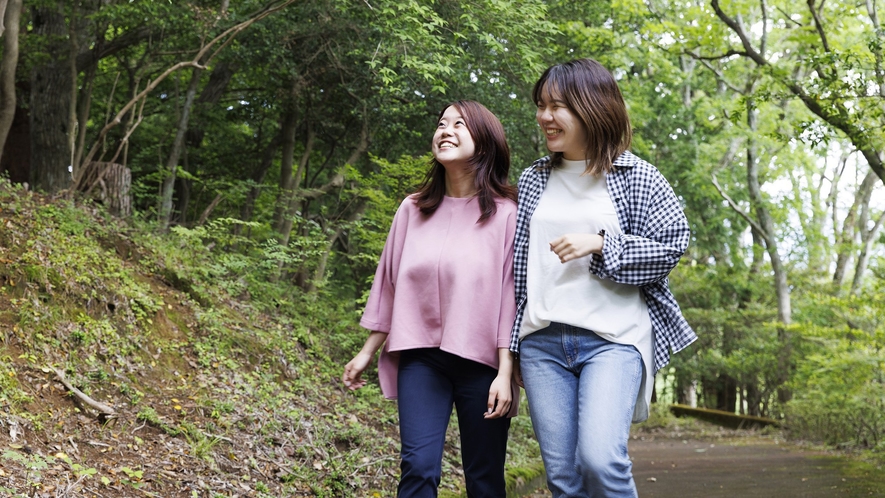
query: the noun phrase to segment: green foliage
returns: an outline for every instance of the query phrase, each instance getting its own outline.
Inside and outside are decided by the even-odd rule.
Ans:
[[[797,370],[792,384],[796,395],[789,405],[787,420],[789,428],[797,437],[825,441],[830,444],[846,447],[885,450],[885,322],[881,321],[885,313],[885,296],[880,285],[875,289],[858,296],[844,298],[816,295],[814,300],[816,308],[824,308],[840,319],[844,325],[810,325],[802,332],[810,352]]]
[[[24,453],[8,449],[0,455],[0,459],[6,460],[8,464],[24,468],[26,472],[25,476],[26,490],[17,490],[0,486],[0,490],[9,496],[18,497],[32,496],[49,482],[43,473],[52,469],[51,475],[55,475],[63,468],[59,464],[65,464],[67,470],[77,483],[94,476],[99,472],[94,468],[85,466],[72,460],[69,456],[59,453],[54,456],[50,455],[45,456],[37,453]],[[17,447],[19,445],[11,445]]]
[[[15,407],[22,404],[32,401],[32,397],[19,385],[18,378],[17,369],[12,359],[8,356],[2,356],[0,359],[0,405],[11,405]]]
[[[429,169],[432,156],[428,154],[418,157],[404,156],[394,163],[379,157],[373,157],[373,162],[377,169],[364,176],[355,170],[351,170],[348,176],[354,179],[354,188],[347,191],[348,195],[363,200],[367,206],[364,216],[349,227],[350,238],[355,250],[342,254],[351,272],[364,278],[373,275],[385,243],[394,214],[406,197],[415,191]]]

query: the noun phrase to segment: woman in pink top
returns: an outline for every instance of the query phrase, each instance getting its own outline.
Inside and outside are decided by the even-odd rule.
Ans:
[[[511,382],[512,358],[509,348],[510,330],[515,314],[514,285],[512,267],[516,215],[515,190],[508,182],[510,156],[502,125],[490,111],[475,101],[457,101],[442,109],[432,143],[433,161],[421,188],[402,203],[395,215],[360,325],[372,331],[360,352],[346,366],[341,380],[352,390],[366,385],[362,375],[380,348],[379,378],[384,396],[398,399],[401,441],[401,474],[398,497],[437,497],[446,430],[453,406],[457,409],[463,468],[469,497],[505,497],[504,465],[510,418],[515,412],[519,389]]]

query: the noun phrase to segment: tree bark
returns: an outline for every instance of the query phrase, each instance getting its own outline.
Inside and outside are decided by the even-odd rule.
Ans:
[[[71,151],[68,147],[69,125],[67,121],[70,111],[72,96],[70,91],[72,86],[69,57],[70,51],[66,41],[68,34],[64,10],[64,2],[57,1],[34,8],[33,20],[34,32],[46,38],[46,52],[50,55],[49,61],[33,70],[31,80],[30,118],[32,182],[35,188],[54,194],[68,188],[71,183],[70,165]]]
[[[732,413],[736,413],[737,403],[737,380],[726,374],[719,374],[716,384],[717,401],[716,405],[716,409]]]
[[[747,98],[746,110],[749,136],[746,154],[747,162],[747,180],[748,192],[751,204],[761,230],[759,234],[765,242],[766,250],[770,259],[774,276],[777,299],[778,318],[781,323],[791,324],[791,301],[786,270],[780,257],[776,240],[774,224],[764,199],[759,179],[758,148],[754,137],[758,131],[757,114],[755,108],[755,101],[751,98]]]
[[[199,218],[197,224],[198,226],[202,226],[207,222],[208,218],[211,213],[223,199],[223,193],[218,193],[214,199],[210,203],[202,213]]]
[[[262,184],[272,164],[277,151],[282,141],[282,136],[279,132],[267,146],[262,155],[262,160],[258,167],[253,173],[251,178],[253,185],[249,191],[243,204],[240,211],[240,219],[243,221],[251,221],[254,209],[255,202],[260,194]],[[234,233],[238,235],[241,233],[242,225],[238,224],[234,228]]]
[[[305,151],[300,161],[291,183],[291,188],[286,193],[286,202],[278,231],[281,233],[281,244],[287,245],[290,238],[293,225],[295,212],[300,200],[298,196],[301,179],[308,164],[310,156],[314,148],[316,134],[311,127],[308,132],[307,142],[305,146]],[[334,186],[334,177],[332,183]],[[308,212],[305,208],[304,212]]]
[[[864,230],[864,226],[860,226],[862,243],[855,270],[850,291],[850,295],[856,295],[859,291],[862,285],[873,243],[874,243],[879,232],[885,223],[885,211],[879,215],[874,225],[870,230]]]
[[[19,54],[19,30],[22,7],[22,0],[4,0],[0,0],[0,33],[5,32],[6,37],[3,41],[3,57],[0,61],[0,159],[14,119],[17,106],[16,101],[15,78],[16,70]]]
[[[92,94],[97,67],[97,63],[87,69],[78,100],[78,107],[79,107],[77,119],[78,127],[73,162],[74,171],[80,167],[82,158],[84,152],[87,127],[92,99]]]
[[[167,231],[171,222],[174,187],[176,179],[178,164],[182,154],[189,120],[196,95],[202,72],[201,67],[195,67],[187,90],[176,134],[166,165],[166,174],[161,191],[161,199],[159,215],[159,228],[161,232]]]
[[[834,295],[840,295],[850,264],[854,257],[859,230],[864,230],[859,225],[858,221],[864,211],[868,208],[872,193],[877,182],[874,172],[868,172],[856,191],[854,200],[843,222],[842,229],[837,235],[835,247],[837,251],[836,267],[833,275]]]
[[[5,31],[5,22],[7,7],[7,0],[0,0],[0,36],[1,38]]]
[[[294,154],[297,126],[297,115],[294,109],[289,109],[285,115],[281,124],[282,150],[279,191],[273,218],[273,229],[279,233],[283,232],[285,218],[288,214],[289,207],[294,196],[294,192],[300,184],[300,175],[293,172]],[[305,148],[301,163],[308,160],[313,148],[314,138],[312,128],[308,124],[308,134],[305,143]]]

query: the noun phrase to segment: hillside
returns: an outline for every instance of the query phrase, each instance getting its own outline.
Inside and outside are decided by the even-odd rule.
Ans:
[[[339,383],[340,368],[365,337],[357,324],[356,303],[338,301],[322,292],[304,296],[284,281],[267,277],[278,264],[258,252],[237,251],[224,222],[156,237],[140,220],[123,222],[106,215],[96,207],[46,199],[0,180],[0,489],[1,495],[50,497],[219,496],[392,496],[399,470],[395,403],[384,401],[374,384],[352,394]],[[537,449],[531,440],[527,416],[514,420],[510,445],[511,479],[536,473]],[[445,454],[443,488],[457,496],[461,488],[458,448],[453,444]]]

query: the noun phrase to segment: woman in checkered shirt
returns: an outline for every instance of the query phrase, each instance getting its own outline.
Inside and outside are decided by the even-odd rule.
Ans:
[[[511,335],[511,350],[520,355],[515,374],[526,390],[532,420],[545,465],[549,487],[555,497],[637,497],[627,450],[630,423],[647,419],[655,372],[668,362],[670,351],[679,351],[696,339],[668,288],[667,277],[687,247],[690,233],[682,208],[670,185],[655,167],[629,152],[632,134],[625,103],[613,75],[593,59],[580,59],[550,67],[534,86],[533,98],[537,104],[536,118],[552,155],[537,160],[520,178],[514,265],[517,311]]]

